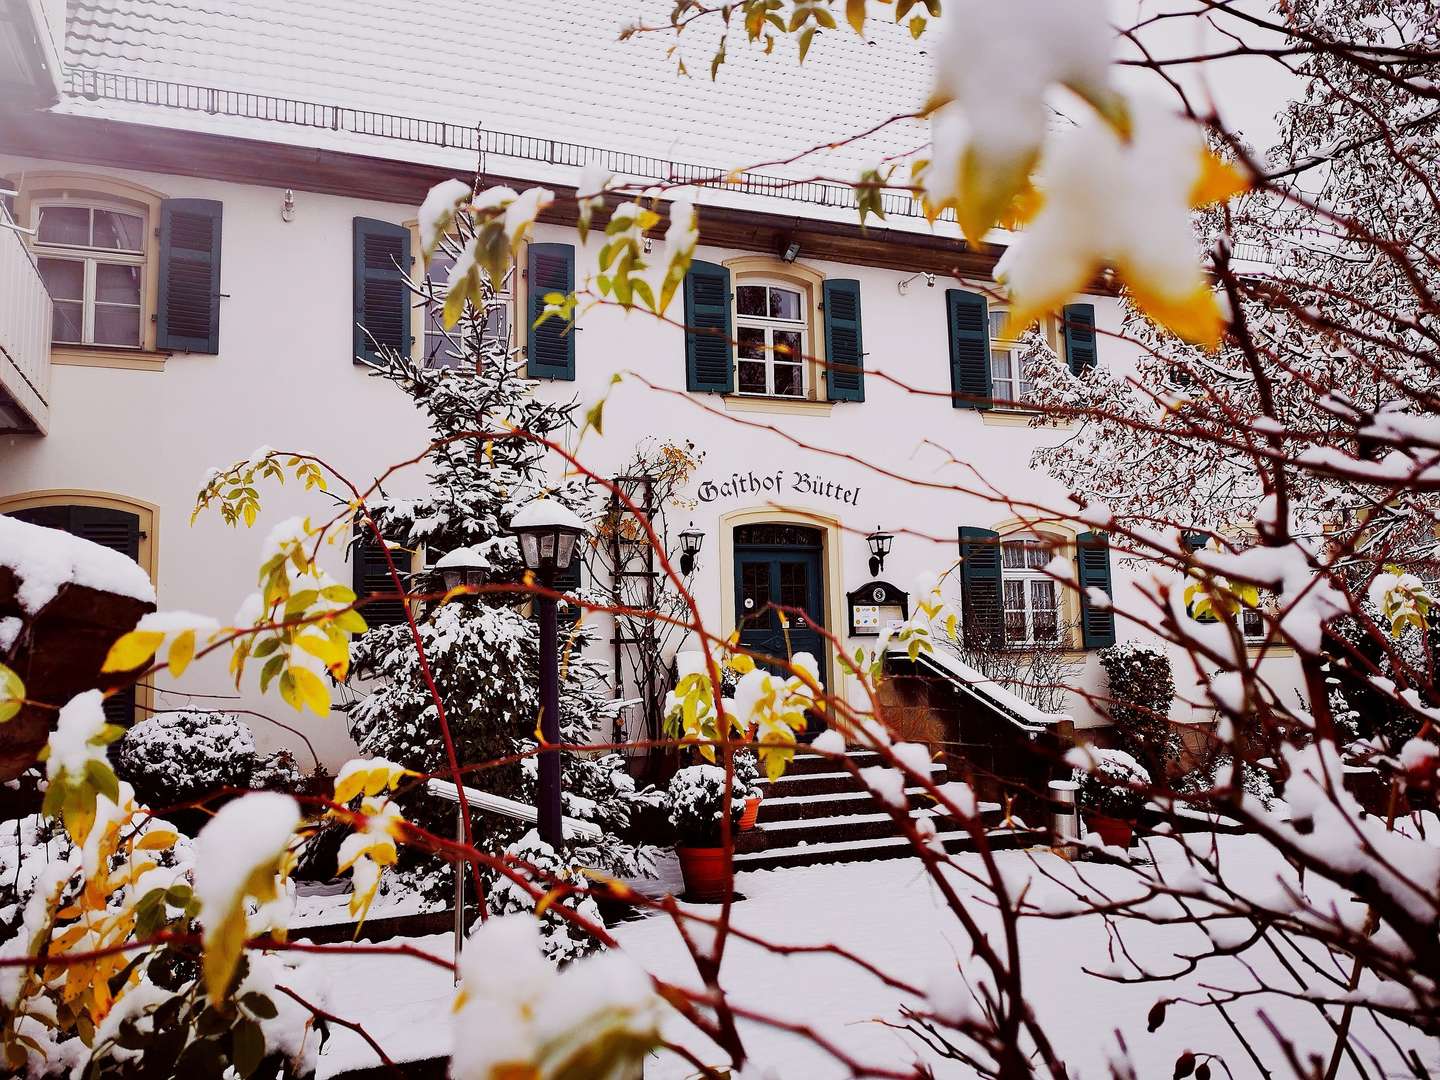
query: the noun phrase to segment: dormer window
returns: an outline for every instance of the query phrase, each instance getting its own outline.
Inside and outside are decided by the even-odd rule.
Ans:
[[[805,296],[797,289],[780,284],[751,282],[737,285],[735,292],[737,358],[736,392],[743,395],[795,398],[805,398],[807,394],[805,371],[806,365],[808,326]]]

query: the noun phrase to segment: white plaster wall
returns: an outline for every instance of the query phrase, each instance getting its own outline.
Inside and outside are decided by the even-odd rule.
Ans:
[[[326,514],[327,501],[292,485],[264,488],[264,514],[254,530],[228,530],[213,513],[187,525],[195,493],[206,469],[241,458],[260,444],[310,450],[360,480],[424,447],[425,428],[400,391],[351,363],[351,219],[358,214],[402,223],[415,217],[413,207],[298,192],[295,221],[280,220],[281,190],[142,173],[116,173],[169,195],[211,198],[224,202],[220,355],[175,355],[162,373],[57,366],[54,370],[51,432],[46,438],[9,438],[0,443],[0,499],[50,487],[96,489],[150,501],[160,506],[158,582],[161,608],[202,611],[226,620],[253,585],[259,545],[269,527],[289,514]],[[602,476],[622,466],[645,436],[689,438],[707,455],[696,482],[786,470],[786,491],[774,502],[836,520],[843,533],[838,559],[841,593],[869,579],[864,534],[877,526],[899,533],[883,576],[903,588],[955,562],[958,525],[991,526],[1014,515],[977,493],[992,488],[1035,502],[1065,507],[1063,484],[1028,468],[1033,448],[1067,432],[985,424],[979,413],[950,405],[944,288],[915,282],[903,297],[895,285],[908,274],[818,261],[815,270],[861,281],[867,376],[865,403],[837,403],[829,415],[730,413],[718,396],[685,396],[683,332],[648,317],[597,307],[579,320],[576,383],[545,384],[541,392],[592,402],[608,389],[613,372],[633,373],[675,393],[651,390],[630,374],[610,392],[603,437],[586,434],[580,456]],[[764,496],[724,497],[672,517],[678,525],[691,518],[708,534],[693,587],[706,620],[719,622],[723,593],[733,588],[717,531],[720,515],[766,503]],[[248,686],[238,701],[194,701],[263,711],[303,730],[331,763],[348,751],[343,718],[297,717],[276,698],[261,699]],[[852,505],[791,490],[796,469],[860,490]],[[221,661],[193,666],[183,681],[190,693],[233,694]],[[1117,607],[1138,611],[1133,572],[1114,561]],[[1100,328],[1118,330],[1118,305],[1095,297]],[[293,737],[256,719],[257,736],[268,745],[296,742]],[[1103,338],[1102,363],[1129,363],[1123,344]],[[1183,697],[1195,698],[1193,674],[1177,655],[1176,673]],[[1121,616],[1118,639],[1149,637],[1147,628]],[[541,225],[535,238],[574,243],[570,230]],[[1097,692],[1103,688],[1093,656],[1086,659],[1085,683]],[[399,495],[422,481],[419,469],[389,485]],[[738,252],[702,248],[697,257],[720,262]],[[338,550],[325,558],[343,581],[349,577]],[[0,172],[11,175],[26,162],[0,157]],[[912,393],[878,376],[882,372],[929,394]],[[1077,701],[1075,716],[1084,725],[1094,714]],[[166,693],[159,704],[172,707],[187,699]],[[832,611],[831,626],[844,628],[843,611]]]

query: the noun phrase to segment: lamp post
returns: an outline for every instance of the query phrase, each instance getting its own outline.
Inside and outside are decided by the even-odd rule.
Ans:
[[[586,525],[570,510],[554,500],[538,499],[514,515],[509,527],[518,537],[523,562],[545,589],[553,589],[557,575],[568,570],[576,557],[580,538],[587,533]],[[550,747],[560,743],[558,637],[555,599],[549,595],[535,595],[539,625],[540,732],[544,743]],[[562,843],[561,759],[558,750],[543,750],[539,756],[537,794],[538,831],[541,839],[558,850]]]
[[[435,563],[435,569],[439,571],[447,591],[463,586],[478,586],[484,583],[484,577],[489,567],[488,561],[474,547],[462,547],[450,551]]]
[[[876,531],[868,535],[866,539],[871,551],[870,566],[871,577],[876,577],[883,571],[885,560],[890,552],[894,537],[893,534],[881,531],[878,527]]]

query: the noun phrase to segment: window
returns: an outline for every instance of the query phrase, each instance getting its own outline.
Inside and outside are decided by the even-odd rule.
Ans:
[[[147,220],[143,209],[116,202],[81,203],[67,200],[39,203],[34,250],[40,272],[53,301],[53,343],[138,348],[145,342],[143,317]]]
[[[443,290],[455,261],[455,255],[443,245],[432,254],[426,277],[428,286],[432,284],[437,291],[437,299],[424,305],[423,331],[420,343],[422,365],[428,368],[456,368],[461,365],[460,340],[454,329],[446,331],[443,320]],[[487,350],[499,341],[508,349],[511,344],[511,313],[513,305],[509,278],[504,289],[497,292],[489,309],[482,340]]]
[[[1051,540],[1033,536],[1005,537],[1002,542],[1002,574],[1004,641],[1008,646],[1058,641],[1060,633],[1060,616],[1058,583],[1044,573],[1044,567],[1054,558],[1054,546]]]
[[[807,395],[805,370],[806,364],[808,325],[807,298],[802,291],[792,286],[752,282],[736,287],[737,393],[744,395],[805,399]]]
[[[990,362],[993,399],[1003,408],[1007,405],[1022,405],[1032,399],[1034,390],[1030,363],[1023,358],[1027,347],[1018,340],[1001,337],[1009,314],[1003,309],[991,308],[989,313],[991,346]]]

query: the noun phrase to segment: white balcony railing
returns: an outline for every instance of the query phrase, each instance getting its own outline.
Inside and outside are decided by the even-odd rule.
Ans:
[[[0,433],[29,432],[44,434],[49,421],[51,301],[35,263],[7,211],[0,202]]]

